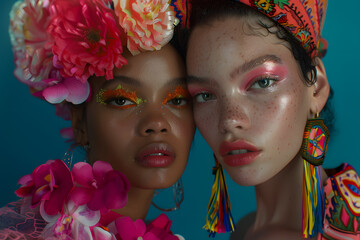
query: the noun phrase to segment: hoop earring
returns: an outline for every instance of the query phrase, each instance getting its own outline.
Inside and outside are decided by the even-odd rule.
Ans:
[[[159,210],[166,212],[174,211],[180,209],[180,206],[184,199],[184,190],[183,185],[181,177],[172,187],[173,199],[175,203],[175,206],[171,208],[163,208],[159,206],[160,205],[154,203],[154,201],[152,201],[152,205]],[[160,191],[154,193],[154,197],[160,194]]]
[[[63,160],[65,163],[69,168],[70,169],[72,169],[74,162],[73,163],[74,153],[75,149],[80,146],[76,143],[72,143],[74,144],[71,144],[67,151],[66,151],[64,155]],[[89,152],[90,146],[88,145],[84,145],[83,148],[85,156],[83,160],[84,162],[88,162],[87,155],[88,150]]]
[[[233,232],[235,228],[233,218],[231,214],[231,207],[223,169],[221,165],[216,158],[214,154],[215,161],[215,165],[213,168],[213,175],[215,175],[215,179],[212,187],[212,191],[210,200],[208,206],[207,212],[206,223],[204,227],[209,233],[209,237],[214,237],[216,233]]]
[[[329,131],[322,119],[318,118],[320,113],[317,113],[314,119],[309,119],[307,122],[304,133],[303,142],[301,148],[302,156],[304,160],[303,183],[302,196],[303,194],[302,219],[302,234],[303,238],[313,237],[323,232],[324,214],[325,213],[324,206],[324,195],[321,177],[321,164],[322,166],[326,154],[329,136]]]

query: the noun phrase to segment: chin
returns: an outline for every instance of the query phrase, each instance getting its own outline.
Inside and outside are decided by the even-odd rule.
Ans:
[[[158,174],[154,173],[151,177],[138,179],[134,179],[134,182],[130,181],[132,185],[138,188],[151,190],[160,189],[165,189],[171,187],[179,180],[180,176],[174,176],[177,174]]]
[[[233,168],[228,171],[226,170],[228,174],[235,183],[241,186],[255,186],[263,183],[270,179],[272,177],[268,177],[259,171],[250,169],[233,169]]]

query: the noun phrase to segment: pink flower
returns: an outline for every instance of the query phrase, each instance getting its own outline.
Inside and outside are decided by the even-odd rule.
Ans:
[[[127,34],[128,39],[127,44],[128,48],[133,55],[137,54],[141,51],[146,50],[158,50],[170,41],[173,35],[174,26],[176,23],[175,13],[169,8],[168,0],[114,0],[115,12],[119,19],[119,23]]]
[[[170,229],[171,225],[171,222],[165,214],[161,214],[160,216],[156,218],[156,219],[146,226],[142,219],[138,219],[134,222],[128,217],[119,218],[115,222],[116,229],[118,234],[122,240],[136,240],[140,237],[145,240],[177,240],[182,239],[172,234]]]
[[[22,197],[32,195],[32,207],[36,207],[39,203],[43,204],[44,210],[48,215],[54,215],[62,211],[64,203],[69,193],[72,189],[74,185],[71,173],[65,163],[60,160],[50,160],[45,164],[39,166],[33,171],[32,175],[27,175],[21,178],[18,182],[24,185],[18,190],[16,192],[17,195]]]
[[[41,207],[40,211],[41,215],[48,224],[43,234],[47,238],[56,237],[56,239],[92,239],[92,233],[91,228],[96,225],[97,225],[100,219],[100,211],[92,211],[85,205],[80,206],[76,206],[72,201],[68,201],[68,202],[65,206],[63,213],[56,216],[50,216],[45,213]]]
[[[93,167],[87,163],[81,162],[75,164],[72,170],[74,180],[78,185],[71,194],[71,198],[75,204],[79,205],[88,204],[89,209],[106,211],[109,209],[118,209],[124,207],[127,202],[127,195],[130,185],[126,177],[120,172],[112,169],[111,165],[106,162],[98,161],[93,164]]]
[[[75,77],[85,83],[90,76],[94,74],[97,76],[104,76],[108,79],[112,79],[114,67],[120,68],[127,63],[126,59],[121,56],[122,52],[121,33],[118,25],[115,20],[114,12],[105,6],[104,2],[99,0],[80,0],[76,1],[68,0],[54,0],[50,10],[54,16],[48,30],[53,38],[54,44],[52,49],[57,61],[54,64],[61,66],[60,72],[65,78]]]
[[[117,219],[115,222],[117,233],[120,237],[120,239],[125,240],[136,240],[140,239],[147,240],[161,240],[151,232],[146,232],[146,225],[143,220],[139,219],[138,219],[134,222],[132,221],[130,217],[122,217],[124,218]]]
[[[43,90],[42,95],[49,103],[56,104],[63,102],[65,100],[74,104],[79,104],[85,101],[88,97],[90,93],[90,87],[88,81],[82,82],[75,78],[67,78],[62,81],[52,86],[50,86]]]
[[[35,186],[33,180],[32,174],[29,174],[24,176],[19,179],[18,184],[20,184],[22,185],[19,189],[15,191],[15,194],[19,197],[25,197],[30,196],[32,195],[35,188]]]
[[[165,240],[176,240],[180,239],[178,237],[173,235],[170,229],[172,222],[165,214],[162,214],[154,220],[149,224],[147,226],[147,231],[152,233],[155,235],[160,239]]]
[[[49,24],[50,20],[49,4],[51,3],[51,0],[47,1],[37,0],[26,0],[23,2],[16,2],[13,7],[10,13],[10,27],[9,31],[14,53],[15,63],[15,69],[14,74],[20,81],[39,90],[43,88],[42,80],[48,78],[52,72],[57,70],[53,68],[52,57],[53,56],[51,48],[52,42],[46,30]]]

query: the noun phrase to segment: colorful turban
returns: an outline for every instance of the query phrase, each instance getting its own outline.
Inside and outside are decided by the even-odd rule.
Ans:
[[[266,15],[277,22],[292,34],[297,39],[298,39],[304,49],[309,53],[312,58],[317,56],[322,57],[325,55],[327,46],[327,41],[321,37],[322,28],[324,23],[327,6],[327,0],[235,0],[251,7]]]

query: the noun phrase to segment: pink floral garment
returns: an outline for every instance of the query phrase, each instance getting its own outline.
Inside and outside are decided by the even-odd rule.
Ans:
[[[33,172],[20,178],[19,183],[21,187],[15,192],[21,199],[0,209],[0,240],[11,239],[38,239],[53,240],[57,239],[68,240],[72,239],[91,240],[114,240],[118,239],[125,240],[182,240],[183,238],[172,233],[170,229],[172,222],[163,214],[147,225],[141,218],[134,221],[129,217],[120,215],[110,210],[125,207],[128,199],[127,195],[130,185],[126,177],[120,172],[113,169],[109,163],[100,161],[95,162],[92,166],[87,163],[76,163],[71,171],[61,160],[50,160],[36,168]]]
[[[324,187],[325,199],[325,209],[324,228],[323,226],[324,233],[318,235],[318,240],[334,240],[340,239],[347,240],[360,239],[360,180],[358,175],[354,169],[348,164],[344,164],[333,170],[329,170],[328,173],[329,177]]]

